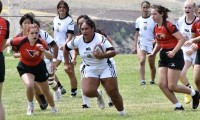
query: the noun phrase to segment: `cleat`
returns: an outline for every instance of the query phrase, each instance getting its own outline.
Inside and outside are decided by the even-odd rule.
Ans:
[[[62,86],[60,87],[61,93],[62,95],[66,93],[66,91],[64,87]]]
[[[58,109],[56,107],[52,107],[51,110],[51,112],[55,114],[58,113]]]
[[[119,111],[119,115],[122,117],[125,116],[125,111],[121,111],[120,113]]]
[[[174,111],[184,111],[184,109],[181,105],[181,107],[176,107],[175,106]]]
[[[61,91],[58,87],[57,91],[54,92],[54,100],[57,101],[61,100]]]
[[[40,105],[41,110],[46,110],[46,109],[48,106],[47,102],[46,104],[44,104]]]
[[[151,80],[150,83],[152,85],[156,84],[155,83],[155,82]]]
[[[85,109],[90,107],[86,104],[84,104],[83,103],[82,108],[86,108]]]
[[[109,102],[108,105],[110,107],[112,107],[114,104],[111,102]]]
[[[73,92],[71,92],[71,97],[76,97],[77,93],[77,91]]]
[[[105,108],[105,104],[103,99],[102,96],[102,92],[100,91],[98,91],[99,95],[97,98],[97,101],[99,108],[103,110]]]
[[[192,97],[193,101],[192,104],[192,108],[195,109],[198,107],[199,103],[199,92],[197,91],[194,92],[197,93],[193,96]]]
[[[30,103],[32,104],[28,104],[27,111],[27,115],[32,115],[33,113],[34,107],[34,103]]]
[[[191,95],[187,94],[185,94],[184,99],[185,104],[189,104],[190,103],[192,99]]]
[[[76,97],[76,92],[75,94],[71,94],[71,97]]]
[[[142,85],[146,85],[146,82],[145,81],[141,81],[140,83],[141,87]]]

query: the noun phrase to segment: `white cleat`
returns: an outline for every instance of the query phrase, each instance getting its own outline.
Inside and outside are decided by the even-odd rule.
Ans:
[[[54,100],[57,101],[61,100],[61,90],[58,88],[54,93]]]
[[[34,105],[34,103],[30,104],[28,104],[27,111],[27,115],[33,115]]]
[[[54,114],[58,113],[58,109],[56,107],[52,107],[51,110],[52,113]]]

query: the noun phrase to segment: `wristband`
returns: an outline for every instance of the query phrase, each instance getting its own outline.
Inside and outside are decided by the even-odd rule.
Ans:
[[[56,62],[58,60],[55,58],[53,58],[53,62]]]

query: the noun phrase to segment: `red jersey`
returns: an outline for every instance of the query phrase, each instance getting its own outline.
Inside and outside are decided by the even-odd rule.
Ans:
[[[195,38],[196,37],[200,36],[200,20],[195,21],[192,25],[191,32],[195,34]],[[200,42],[198,42],[198,48],[200,48]]]
[[[10,31],[9,26],[10,26],[9,21],[8,21],[5,19],[0,17],[0,52],[4,51],[3,50],[3,46],[4,48],[3,44],[5,41],[4,40],[9,38]]]
[[[25,37],[17,37],[15,38],[10,42],[11,46],[16,47],[16,48],[20,53],[20,61],[26,65],[29,66],[35,66],[39,64],[41,62],[42,58],[42,51],[40,51],[38,47],[37,48],[36,44],[42,44],[44,48],[44,49],[48,49],[48,47],[44,40],[43,40],[39,38],[32,47],[29,42],[28,37],[24,36]]]
[[[177,27],[170,22],[168,21],[165,22],[167,23],[163,23],[163,25],[159,27],[158,26],[157,24],[154,29],[154,34],[156,39],[159,44],[160,44],[161,48],[166,49],[171,49],[175,47],[177,45],[178,41],[172,34],[178,31]],[[167,25],[164,25],[165,24]]]

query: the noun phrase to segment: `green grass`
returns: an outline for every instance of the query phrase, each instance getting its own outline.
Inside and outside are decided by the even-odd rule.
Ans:
[[[173,104],[163,95],[161,91],[157,85],[149,85],[147,80],[147,85],[143,86],[139,86],[139,76],[138,69],[139,71],[138,63],[138,59],[136,55],[117,55],[115,58],[117,69],[118,76],[118,80],[120,92],[124,100],[124,105],[126,113],[126,117],[119,117],[117,110],[113,107],[109,108],[107,104],[106,109],[102,110],[97,106],[96,99],[91,99],[91,108],[87,109],[81,109],[82,101],[80,93],[80,76],[79,71],[80,57],[78,60],[78,64],[76,68],[77,77],[79,81],[79,86],[78,95],[75,99],[70,97],[70,88],[69,79],[63,70],[63,65],[60,66],[57,73],[61,82],[67,90],[67,94],[63,95],[61,101],[56,102],[56,105],[60,112],[57,115],[51,114],[49,106],[46,111],[41,111],[37,103],[35,103],[34,116],[26,116],[27,99],[25,95],[25,89],[24,85],[17,72],[16,67],[19,59],[15,59],[11,56],[6,56],[6,79],[4,83],[2,99],[5,107],[6,115],[7,120],[71,120],[69,119],[78,120],[122,120],[120,119],[129,120],[185,120],[195,120],[200,118],[199,109],[195,110],[192,110],[191,104],[184,104],[183,99],[184,94],[176,94],[178,98],[185,108],[185,112],[177,112],[173,111]],[[146,79],[149,80],[149,69],[147,66],[146,73]],[[189,78],[192,79],[192,74],[190,69],[189,74]],[[105,96],[103,96],[105,101],[107,100]],[[190,82],[194,85],[191,79]]]

